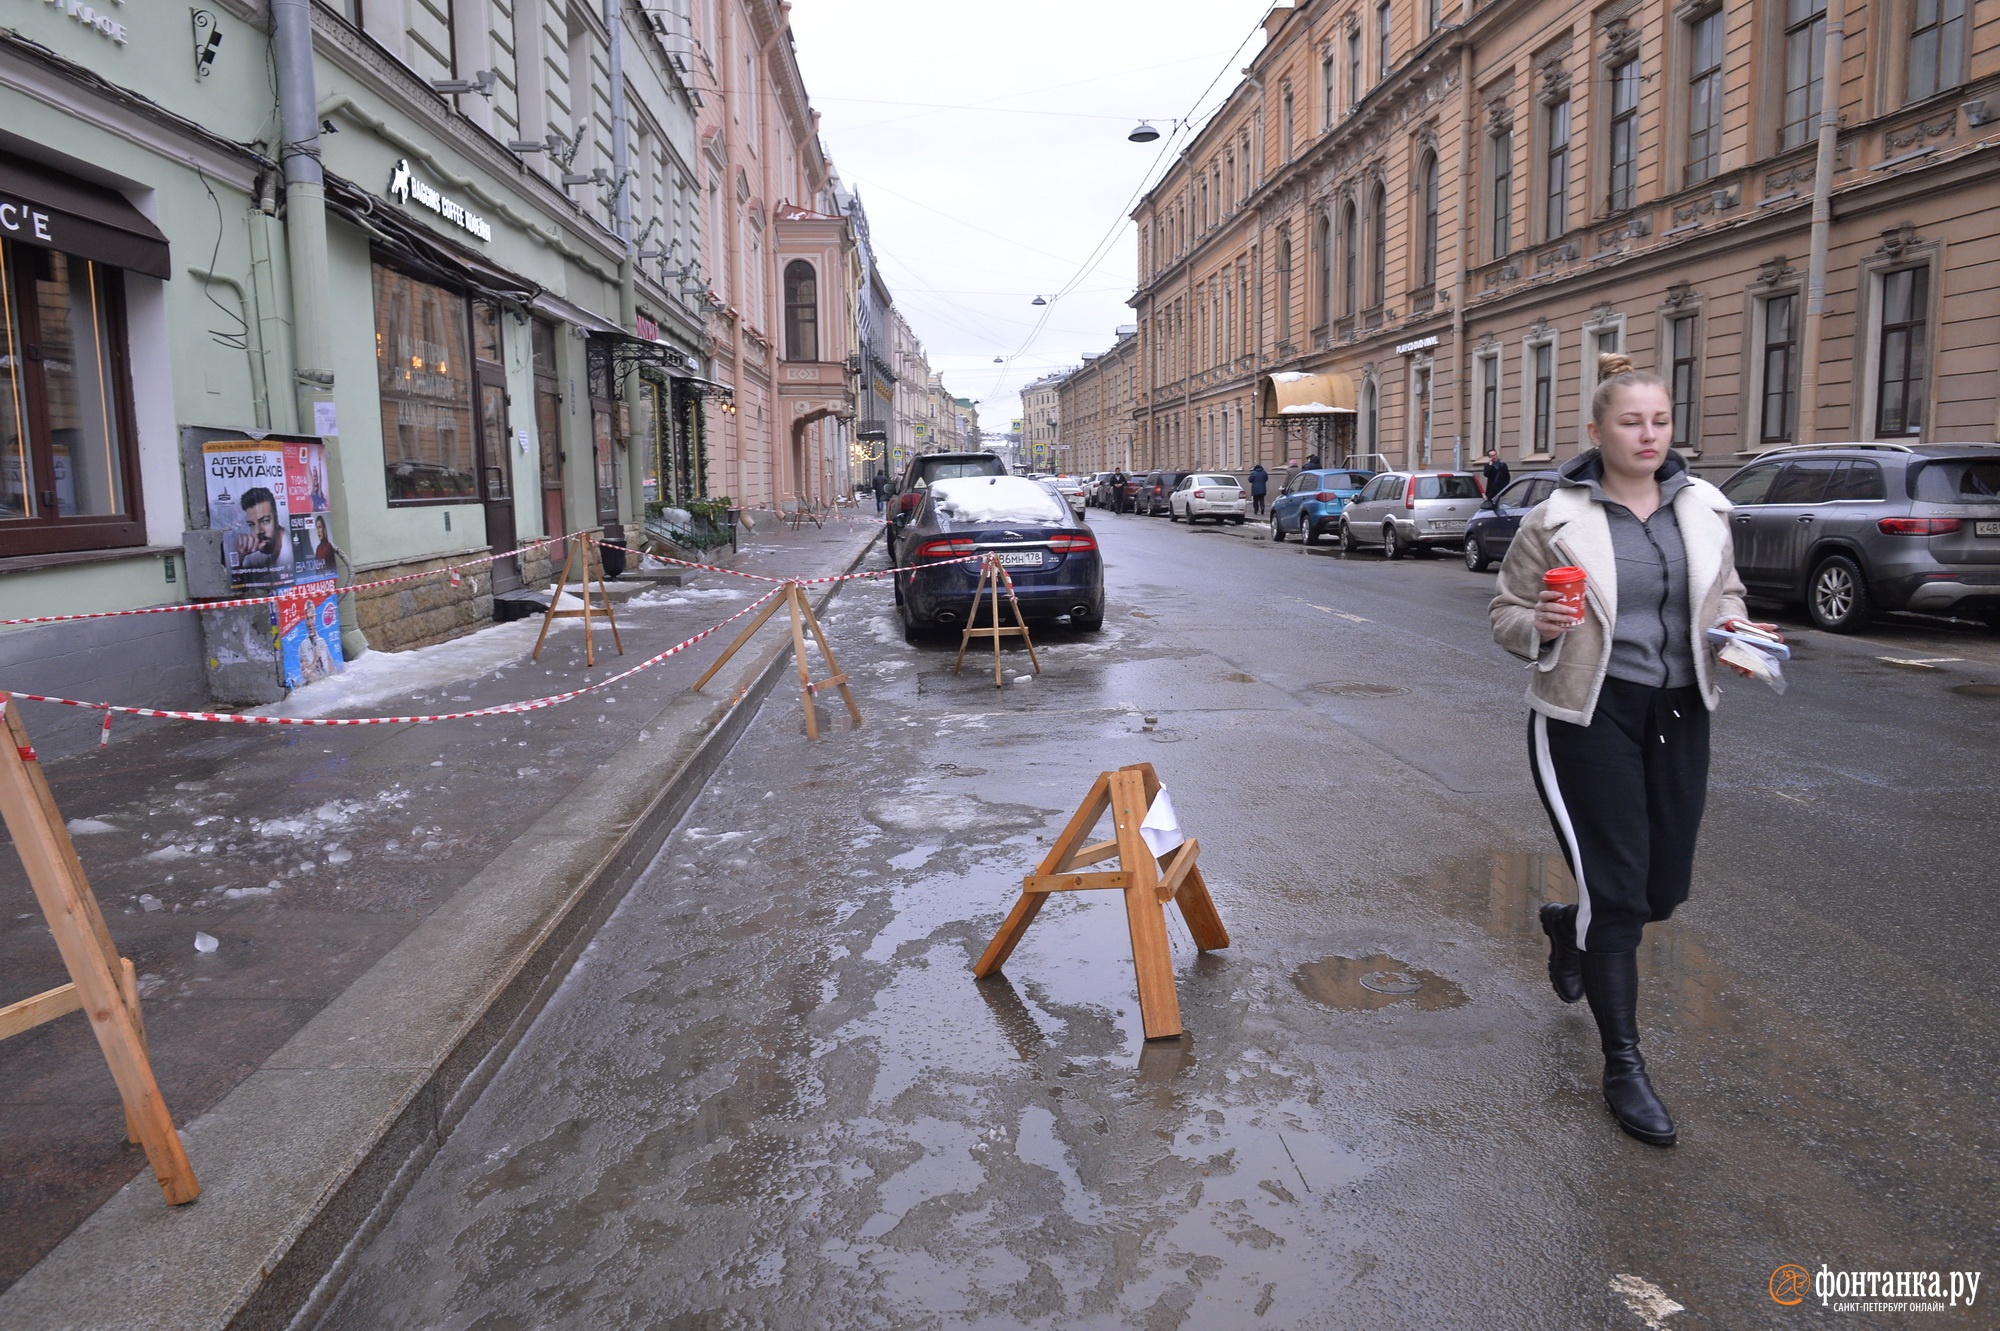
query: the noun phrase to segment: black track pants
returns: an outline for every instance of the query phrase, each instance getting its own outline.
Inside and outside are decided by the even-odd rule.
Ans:
[[[1709,715],[1697,688],[1660,689],[1607,677],[1590,726],[1584,727],[1531,714],[1529,740],[1536,785],[1580,892],[1576,923],[1578,946],[1587,951],[1618,952],[1636,950],[1646,922],[1664,920],[1688,897],[1697,835],[1704,808],[1709,757]]]

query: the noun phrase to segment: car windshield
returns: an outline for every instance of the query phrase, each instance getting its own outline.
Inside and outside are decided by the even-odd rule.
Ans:
[[[1928,463],[1918,472],[1916,498],[1921,501],[1939,503],[2000,503],[2000,460],[1960,459]]]
[[[1023,477],[995,476],[946,479],[931,488],[931,502],[940,517],[958,526],[994,523],[1064,524],[1068,519],[1068,508],[1045,484]]]
[[[1004,466],[996,456],[987,458],[940,460],[923,464],[920,476],[921,481],[932,483],[952,478],[997,476],[1004,474]]]
[[[1419,478],[1416,498],[1421,499],[1475,499],[1482,496],[1475,479],[1469,475],[1439,475]]]
[[[1235,488],[1239,485],[1233,477],[1208,475],[1194,477],[1192,483],[1197,486],[1210,486],[1222,488]]]

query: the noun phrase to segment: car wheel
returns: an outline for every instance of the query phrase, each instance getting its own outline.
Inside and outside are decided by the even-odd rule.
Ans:
[[[1387,560],[1399,560],[1405,555],[1405,550],[1397,530],[1393,523],[1384,525],[1384,555]]]
[[[1490,562],[1479,539],[1475,537],[1466,539],[1463,552],[1464,562],[1469,571],[1479,573],[1485,571]]]
[[[1170,505],[1168,513],[1170,522],[1178,522],[1180,519],[1179,515]]]
[[[1320,538],[1313,525],[1312,519],[1308,516],[1301,519],[1300,528],[1300,538],[1303,545],[1310,546],[1317,545]]]
[[[1808,586],[1807,604],[1810,616],[1817,627],[1828,632],[1849,633],[1861,631],[1873,617],[1873,607],[1861,569],[1853,559],[1843,555],[1833,555],[1822,561],[1814,571]]]
[[[1343,552],[1350,554],[1357,553],[1360,547],[1359,543],[1347,521],[1343,517],[1340,527],[1340,547]]]
[[[1275,514],[1273,514],[1269,521],[1270,532],[1273,543],[1282,543],[1285,539],[1285,534]]]

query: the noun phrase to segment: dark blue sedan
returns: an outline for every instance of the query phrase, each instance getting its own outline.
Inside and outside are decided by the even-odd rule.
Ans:
[[[906,637],[914,642],[934,632],[962,630],[972,612],[980,571],[979,562],[949,562],[971,555],[995,554],[1009,573],[1023,615],[1031,621],[1068,617],[1072,626],[1085,632],[1101,629],[1104,615],[1103,566],[1096,536],[1049,486],[1023,476],[949,478],[932,485],[896,543],[895,564],[910,571],[896,576],[896,595]],[[1003,604],[1003,622],[1010,618]]]
[[[1338,529],[1338,518],[1348,501],[1366,485],[1375,473],[1359,470],[1334,469],[1306,471],[1292,478],[1272,503],[1270,513],[1270,529],[1273,542],[1281,542],[1294,533],[1307,545],[1315,544],[1322,535],[1330,535]]]
[[[1548,498],[1557,484],[1558,474],[1552,470],[1531,472],[1514,479],[1496,495],[1489,496],[1465,525],[1464,562],[1472,572],[1482,572],[1492,563],[1504,560],[1522,519],[1530,510]]]

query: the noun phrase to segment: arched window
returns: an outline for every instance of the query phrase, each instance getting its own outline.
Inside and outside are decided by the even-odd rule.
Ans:
[[[1418,172],[1419,188],[1419,286],[1430,287],[1437,281],[1439,240],[1439,165],[1436,153],[1426,150],[1420,159]]]
[[[1277,338],[1280,343],[1289,342],[1292,336],[1291,321],[1292,248],[1288,235],[1281,235],[1277,266]]]
[[[817,323],[817,284],[815,271],[810,263],[802,259],[789,262],[784,271],[785,331],[785,359],[797,361],[816,361],[820,359]]]
[[[1316,297],[1318,323],[1328,324],[1333,316],[1333,260],[1330,223],[1323,213],[1317,220],[1315,230],[1315,248],[1317,288]]]
[[[1386,188],[1378,182],[1373,188],[1370,206],[1370,304],[1376,307],[1386,302],[1386,285],[1388,238]]]
[[[1358,302],[1358,258],[1359,246],[1357,209],[1350,198],[1343,204],[1340,230],[1342,306],[1344,316],[1350,317],[1355,314]]]

